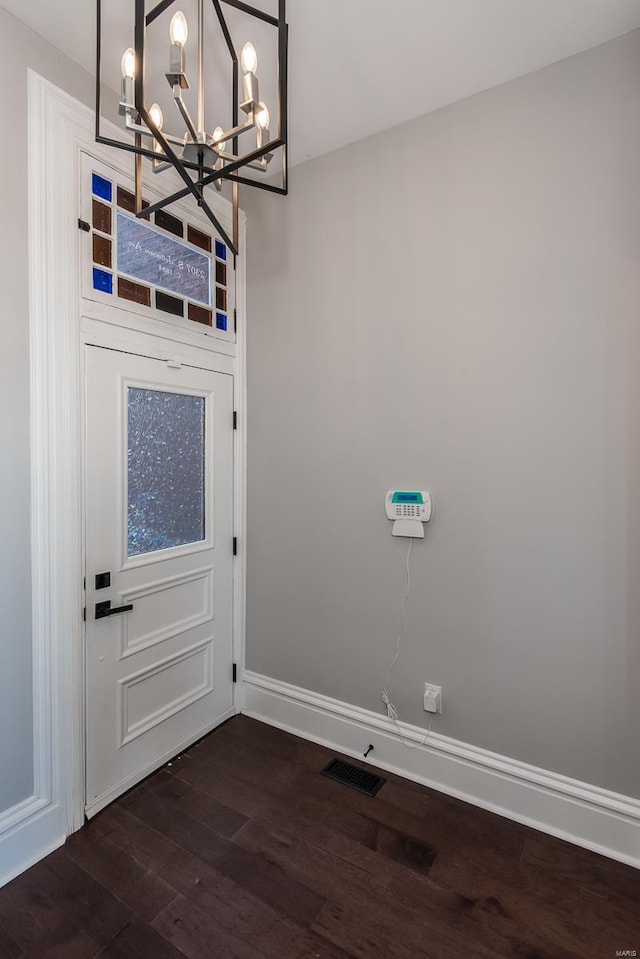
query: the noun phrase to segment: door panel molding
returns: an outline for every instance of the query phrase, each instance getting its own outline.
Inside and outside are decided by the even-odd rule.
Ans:
[[[124,746],[206,696],[215,690],[214,672],[213,635],[205,640],[195,644],[146,668],[119,680],[118,689],[120,724],[120,746]],[[201,657],[201,669],[197,675],[200,680],[199,684],[182,692],[163,708],[133,721],[130,714],[134,711],[133,694],[142,684],[151,682],[155,678],[168,671],[186,663],[195,668],[197,664],[189,662],[197,657]],[[184,677],[177,677],[177,683]]]
[[[178,619],[162,628],[148,632],[132,642],[130,635],[132,622],[129,617],[124,621],[123,638],[120,659],[125,659],[138,652],[167,641],[178,634],[205,624],[214,619],[214,589],[215,567],[211,565],[185,574],[177,575],[152,582],[141,587],[122,590],[121,594],[123,603],[137,603],[145,598],[170,591],[194,583],[203,583],[202,610],[182,619]]]

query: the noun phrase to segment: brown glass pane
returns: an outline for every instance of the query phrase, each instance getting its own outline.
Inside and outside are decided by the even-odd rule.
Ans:
[[[227,308],[227,294],[225,290],[218,287],[216,289],[216,308],[226,312]]]
[[[149,288],[133,282],[120,276],[118,279],[118,296],[125,299],[150,307],[151,301],[151,292]]]
[[[107,234],[111,234],[112,230],[112,221],[111,208],[93,198],[92,205],[93,228]]]
[[[227,284],[227,270],[226,265],[222,262],[216,260],[216,283],[226,286]]]
[[[188,306],[188,318],[195,322],[210,326],[212,326],[212,311],[203,307],[190,303]]]
[[[117,190],[117,202],[118,206],[130,213],[135,214],[136,210],[135,195],[118,185]],[[149,206],[149,202],[143,198],[142,203],[143,209]]]
[[[92,238],[93,250],[93,259],[94,263],[110,268],[112,267],[112,245],[111,240],[94,233]]]
[[[182,221],[169,213],[165,210],[158,210],[155,214],[155,224],[160,227],[176,236],[182,238],[184,234],[184,226]]]
[[[189,225],[187,226],[187,238],[190,243],[208,252],[211,252],[212,246],[211,237],[197,229]]]

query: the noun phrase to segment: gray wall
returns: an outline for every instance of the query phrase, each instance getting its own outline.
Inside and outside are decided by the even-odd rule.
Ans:
[[[90,76],[0,7],[0,49],[4,66],[5,88],[0,104],[0,128],[5,136],[0,161],[2,228],[0,232],[0,354],[3,360],[0,381],[0,439],[1,447],[0,488],[0,608],[2,612],[0,637],[0,812],[32,793],[33,750],[32,713],[29,460],[30,450],[29,421],[27,176],[27,71],[30,67],[87,104],[93,100],[93,82]]]
[[[244,190],[243,201],[249,215],[249,443],[248,668],[374,710],[395,647],[407,541],[392,538],[382,503],[386,489],[401,486],[432,489],[436,509],[425,540],[414,545],[405,640],[391,693],[403,719],[423,725],[422,688],[426,680],[444,685],[445,711],[434,730],[588,782],[640,797],[637,739],[640,719],[640,328],[640,32],[294,169],[288,200]]]

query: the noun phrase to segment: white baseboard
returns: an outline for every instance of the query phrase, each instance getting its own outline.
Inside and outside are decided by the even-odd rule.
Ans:
[[[0,888],[64,843],[66,835],[61,807],[35,796],[32,796],[6,811],[0,817]]]
[[[433,732],[424,745],[413,748],[403,746],[393,725],[385,716],[274,679],[244,671],[244,714],[363,761],[363,752],[372,742],[371,764],[555,836],[640,869],[640,801],[562,776]],[[422,743],[425,729],[402,723],[403,736],[412,743]]]

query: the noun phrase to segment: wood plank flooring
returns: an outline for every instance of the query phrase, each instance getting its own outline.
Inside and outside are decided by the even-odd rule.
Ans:
[[[640,951],[640,872],[393,776],[373,800],[319,775],[332,752],[242,716],[236,717],[98,815],[60,849],[0,891],[0,959],[322,959],[610,959],[620,950]]]

